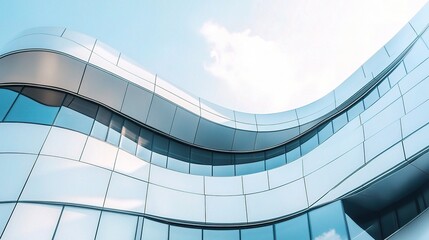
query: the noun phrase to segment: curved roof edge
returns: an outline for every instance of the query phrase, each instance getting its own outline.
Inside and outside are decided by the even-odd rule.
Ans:
[[[85,64],[78,89],[73,89],[65,84],[56,85],[46,82],[34,83],[54,87],[59,87],[98,101],[172,137],[190,144],[213,150],[245,152],[262,150],[274,147],[293,139],[343,110],[357,100],[369,89],[396,66],[427,27],[429,20],[429,4],[426,4],[415,17],[408,22],[388,43],[377,52],[338,87],[320,99],[303,107],[283,112],[268,114],[259,114],[245,113],[227,109],[187,93],[145,70],[120,53],[94,38],[63,28],[39,28],[27,30],[16,37],[0,53],[2,59],[18,52],[37,50],[60,53],[78,59]],[[101,82],[106,90],[115,93],[113,96],[98,92]],[[135,107],[137,101],[141,105]]]

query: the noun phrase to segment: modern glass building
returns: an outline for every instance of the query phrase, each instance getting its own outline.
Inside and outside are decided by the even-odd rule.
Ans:
[[[251,114],[226,109],[186,93],[141,68],[115,50],[92,38],[63,28],[34,29],[23,33],[6,46],[0,56],[0,239],[109,239],[188,240],[379,239],[429,239],[429,233],[429,129],[429,5],[427,5],[390,41],[337,88],[322,98],[304,107],[274,114]]]

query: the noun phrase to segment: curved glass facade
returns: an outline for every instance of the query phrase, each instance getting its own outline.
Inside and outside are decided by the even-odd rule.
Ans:
[[[32,30],[15,38],[0,55],[0,239],[87,239],[190,240],[379,239],[407,235],[403,228],[416,227],[416,219],[425,214],[428,206],[429,158],[429,97],[427,93],[429,86],[429,6],[427,6],[391,40],[335,90],[311,104],[291,111],[265,115],[236,112],[191,96],[133,64],[116,51],[90,37],[62,28]],[[417,226],[419,233],[428,228]]]

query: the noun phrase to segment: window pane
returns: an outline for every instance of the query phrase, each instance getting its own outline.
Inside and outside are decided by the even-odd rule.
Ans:
[[[387,78],[381,82],[377,88],[378,88],[380,96],[382,96],[390,90],[390,84]]]
[[[234,176],[234,165],[225,165],[223,166],[213,166],[213,176]]]
[[[151,150],[152,148],[153,137],[153,133],[147,129],[141,128],[140,130],[140,134],[138,142],[137,151],[137,155],[138,157],[147,161],[150,161],[152,152]]]
[[[152,152],[151,163],[152,163],[159,166],[166,168],[167,166],[167,156],[154,152]]]
[[[302,142],[301,147],[301,151],[302,155],[306,154],[318,146],[318,137],[316,132],[312,132],[305,136],[301,139]]]
[[[398,217],[399,227],[401,227],[403,226],[410,221],[415,217],[416,217],[418,213],[417,208],[416,202],[412,199],[404,204],[400,207],[399,207],[397,211]]]
[[[115,114],[114,116],[113,114],[110,122],[109,129],[106,141],[116,146],[118,146],[121,134],[120,135],[121,132],[124,119],[118,115]]]
[[[91,130],[94,121],[95,120],[91,118],[76,111],[64,106],[62,106],[55,121],[54,125],[77,131],[85,134],[89,134]]]
[[[286,146],[286,152],[287,150],[286,157],[288,163],[289,163],[297,159],[301,156],[300,146],[299,141],[294,141]]]
[[[0,121],[2,121],[5,116],[18,95],[18,93],[14,91],[6,89],[0,89]]]
[[[5,121],[12,121],[25,122],[45,124],[51,125],[52,124],[59,109],[59,106],[48,106],[38,102],[23,95],[20,95],[13,106],[8,115],[6,116]]]
[[[273,232],[273,227],[271,226],[266,226],[264,227],[254,228],[246,229],[242,229],[241,232],[241,240],[272,240],[274,239]]]
[[[390,212],[386,214],[385,214],[381,217],[380,222],[382,230],[383,237],[385,238],[389,236],[395,231],[398,229],[398,226],[395,212],[394,210]]]
[[[204,230],[203,232],[204,236],[203,240],[238,240],[240,239],[239,232],[238,230]]]
[[[178,160],[174,158],[168,157],[167,168],[177,171],[185,173],[189,173],[189,164],[190,163],[179,160]]]
[[[374,88],[364,99],[365,110],[366,109],[370,107],[370,106],[376,102],[379,98],[379,94],[377,88]]]
[[[313,239],[327,239],[330,237],[333,239],[348,239],[348,236],[346,228],[344,213],[342,209],[342,205],[340,201],[336,202],[314,210],[309,213],[309,217],[311,230],[311,234]]]
[[[330,122],[320,128],[319,129],[318,135],[319,137],[319,143],[323,143],[325,141],[331,136],[333,135],[333,131],[332,122]]]
[[[99,107],[97,113],[96,117],[96,121],[94,123],[91,134],[94,137],[104,141],[106,139],[109,125],[110,124],[111,116],[112,115],[110,111],[102,107]]]
[[[237,164],[236,167],[236,175],[242,175],[254,173],[260,172],[265,170],[264,161],[259,161],[261,162],[256,162],[244,164]]]
[[[284,165],[286,161],[285,162],[286,158],[285,154],[284,154],[277,156],[266,160],[266,170],[268,170]]]
[[[169,149],[169,153],[168,156],[178,160],[187,161],[188,163],[190,156],[190,147],[181,143],[174,141],[170,141]]]
[[[364,111],[364,108],[363,101],[360,101],[357,103],[351,108],[347,111],[349,121],[350,120],[351,120],[358,116],[358,115]]]
[[[207,176],[211,176],[212,174],[212,167],[211,165],[207,165],[195,164],[191,163],[190,166],[190,173],[196,175]]]
[[[346,125],[348,121],[346,112],[343,113],[335,118],[334,120],[333,118],[333,126],[334,132],[336,132],[340,129],[345,125]]]
[[[196,229],[179,227],[175,226],[170,226],[170,235],[169,240],[201,240],[202,238],[202,234],[201,229]]]
[[[212,153],[211,151],[195,148],[191,148],[191,152],[190,159],[191,163],[201,164],[210,165],[212,164]]]
[[[276,239],[277,240],[301,239],[303,240],[310,239],[309,229],[308,224],[307,214],[302,215],[284,222],[275,225]]]
[[[167,240],[168,238],[168,225],[161,223],[149,220],[150,219],[145,219],[143,223],[143,227],[142,240],[149,240],[153,239],[160,240]]]
[[[120,142],[120,148],[121,148],[128,152],[132,154],[135,154],[138,140],[140,132],[140,128],[134,123],[130,121],[126,120],[125,119],[122,129],[122,134]]]

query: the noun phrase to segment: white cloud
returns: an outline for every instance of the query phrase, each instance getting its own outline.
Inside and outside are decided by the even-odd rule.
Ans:
[[[266,40],[259,36],[254,34],[248,29],[241,32],[230,32],[225,28],[213,22],[207,22],[201,27],[201,32],[207,41],[210,47],[210,61],[204,65],[204,69],[216,77],[221,81],[224,81],[229,88],[235,89],[235,95],[240,101],[247,102],[250,106],[249,111],[253,110],[255,106],[260,107],[264,104],[268,112],[274,108],[278,107],[277,103],[284,107],[284,102],[288,100],[287,96],[293,94],[293,90],[300,89],[303,85],[298,80],[294,73],[289,69],[294,69],[293,63],[289,58],[283,46],[276,42]]]
[[[341,240],[341,236],[338,233],[337,234],[335,229],[331,229],[328,231],[323,233],[315,238],[315,240]]]
[[[204,69],[226,87],[226,95],[233,95],[226,106],[249,112],[275,112],[298,107],[316,100],[335,88],[382,46],[422,7],[426,0],[397,0],[393,1],[351,0],[346,3],[342,0],[312,1],[293,0],[289,1],[275,0],[270,1],[255,0],[251,20],[246,30],[232,31],[226,27],[211,21],[204,23],[200,30],[209,47],[210,59],[204,63]]]

